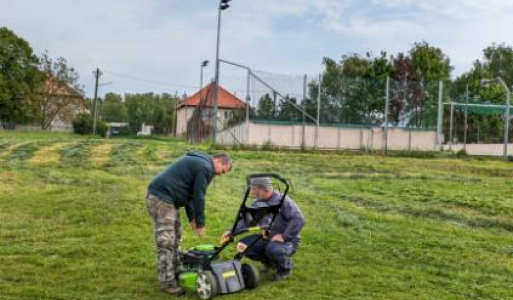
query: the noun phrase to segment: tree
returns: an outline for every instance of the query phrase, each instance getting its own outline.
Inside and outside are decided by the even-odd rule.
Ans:
[[[176,97],[169,94],[162,94],[147,93],[143,94],[125,94],[125,102],[128,112],[129,125],[133,133],[135,133],[139,131],[143,123],[154,126],[154,132],[157,133],[169,134],[171,132],[175,111]]]
[[[72,121],[78,113],[84,110],[86,105],[82,91],[78,84],[79,75],[72,67],[68,67],[67,61],[62,57],[53,61],[45,51],[40,58],[40,80],[36,92],[29,100],[30,104],[28,110],[39,125],[41,129],[46,130],[51,128],[53,122],[57,120],[68,123]]]
[[[339,63],[329,58],[324,59],[325,70],[322,76],[321,111],[321,120],[326,120],[332,122],[361,123],[369,124],[378,121],[382,118],[384,107],[384,100],[386,84],[386,77],[390,75],[392,68],[386,53],[382,51],[379,56],[374,56],[369,52],[363,57],[357,54],[344,55]],[[315,82],[310,85],[310,99],[306,103],[307,112],[316,116],[316,101],[318,86]]]
[[[434,87],[438,86],[438,81],[448,81],[450,78],[450,74],[452,69],[449,57],[445,55],[441,49],[430,45],[426,41],[418,43],[415,43],[409,52],[411,58],[413,70],[420,81],[424,95],[418,98],[418,101],[416,109],[419,113],[417,116],[417,126],[421,127],[434,120],[425,120],[425,112],[432,113],[437,104],[436,93]],[[433,114],[431,114],[430,118],[433,118]]]
[[[166,93],[163,94],[157,97],[154,113],[154,119],[155,133],[170,134],[172,131],[174,116],[176,112],[175,108],[177,100],[176,97]]]
[[[107,93],[105,96],[100,109],[101,113],[101,119],[107,122],[128,122],[128,112],[127,108],[120,95],[113,93]]]
[[[497,83],[486,86],[482,86],[482,80],[495,78],[500,75],[509,87],[513,82],[513,48],[504,44],[493,44],[483,50],[483,59],[475,61],[471,70],[458,77],[453,83],[451,87],[451,98],[461,102],[463,101],[468,87],[470,103],[488,103],[492,104],[503,105],[505,101],[505,92],[502,86]],[[482,115],[470,113],[468,120],[468,132],[467,136],[469,142],[497,142],[496,139],[502,137],[504,128],[503,117],[499,115]],[[463,117],[456,114],[456,122],[459,117]],[[463,138],[456,133],[459,139]],[[476,135],[479,131],[479,136]]]
[[[265,94],[260,100],[258,103],[257,115],[258,119],[269,120],[273,119],[275,110],[274,107],[274,101],[269,94]]]
[[[0,121],[9,122],[18,122],[22,123],[30,121],[30,117],[24,108],[27,99],[31,97],[38,84],[38,59],[29,44],[10,30],[5,27],[0,27]]]
[[[87,113],[79,113],[73,121],[72,123],[73,127],[73,132],[77,134],[87,135],[92,132],[93,123],[93,119],[91,115]],[[108,126],[103,120],[98,120],[96,128],[96,134],[103,137],[106,136],[108,130]]]
[[[501,44],[494,44],[488,47],[483,50],[484,56],[484,60],[483,65],[491,74],[494,77],[501,76],[508,86],[513,85],[513,48],[503,43]]]
[[[302,116],[302,113],[293,105],[297,105],[297,101],[295,98],[291,98],[287,95],[286,98],[280,100],[278,108],[278,119],[282,121],[297,121],[301,120]]]
[[[422,88],[419,81],[418,75],[414,70],[413,63],[410,57],[400,52],[393,60],[393,66],[391,95],[392,95],[389,109],[391,118],[390,119],[396,127],[402,122],[409,121],[411,125],[417,125],[418,117],[418,110],[419,104],[424,95]]]

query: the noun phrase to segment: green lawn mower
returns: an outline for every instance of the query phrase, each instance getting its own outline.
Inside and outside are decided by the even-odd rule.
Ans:
[[[289,181],[277,174],[254,174],[247,177],[247,184],[244,198],[237,214],[230,236],[221,241],[221,246],[209,245],[200,245],[180,253],[182,266],[177,275],[179,286],[188,292],[195,293],[202,299],[210,299],[219,294],[226,294],[238,292],[244,289],[253,289],[259,284],[259,270],[251,264],[240,262],[245,254],[258,240],[249,245],[244,249],[239,249],[233,260],[220,260],[218,255],[239,236],[249,233],[259,233],[262,239],[266,236],[267,231],[272,225],[281,208],[289,189]],[[252,178],[272,177],[285,185],[285,190],[280,202],[274,206],[262,205],[255,207],[246,205],[251,189],[249,184]],[[250,227],[237,231],[237,225],[242,220]],[[257,226],[264,217],[269,218],[266,226]]]

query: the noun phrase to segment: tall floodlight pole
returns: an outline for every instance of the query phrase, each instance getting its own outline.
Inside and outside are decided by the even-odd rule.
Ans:
[[[208,66],[209,61],[207,60],[206,60],[202,62],[200,66],[200,84],[199,88],[200,94],[200,103],[202,102],[203,98],[202,92],[203,86],[203,76],[204,68]]]
[[[219,57],[220,49],[221,22],[222,12],[230,7],[228,3],[232,0],[220,0],[218,8],[218,15],[217,34],[216,51],[215,74],[215,82],[213,100],[213,107],[214,105],[213,112],[214,116],[213,137],[213,144],[216,144],[217,127],[218,115],[218,101],[219,79],[219,75],[220,61]]]

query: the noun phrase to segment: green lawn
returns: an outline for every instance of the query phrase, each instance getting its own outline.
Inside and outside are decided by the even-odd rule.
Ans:
[[[295,269],[289,282],[272,283],[266,276],[258,289],[221,297],[225,299],[482,299],[513,299],[513,164],[495,160],[433,158],[427,159],[397,157],[389,158],[346,153],[319,153],[234,151],[235,169],[229,176],[215,179],[207,194],[207,237],[200,239],[185,231],[184,246],[202,243],[217,243],[222,232],[230,226],[243,192],[245,176],[253,172],[278,172],[291,179],[295,187],[291,194],[301,207],[307,219],[302,246],[294,259]],[[66,135],[0,133],[0,300],[21,299],[171,299],[159,291],[156,278],[153,233],[144,198],[148,182],[169,163],[195,146],[178,141],[154,140],[92,139]]]

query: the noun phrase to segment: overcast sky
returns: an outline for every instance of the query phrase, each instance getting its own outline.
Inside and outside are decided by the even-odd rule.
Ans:
[[[454,67],[453,77],[470,69],[474,60],[482,58],[482,50],[493,43],[513,44],[513,0],[270,0],[232,0],[230,9],[223,12],[221,58],[249,65],[254,69],[287,75],[316,74],[321,70],[322,57],[328,56],[338,60],[344,54],[386,51],[390,54],[409,51],[413,42],[424,40],[440,48],[449,56]],[[144,92],[148,91],[190,93],[199,85],[199,66],[202,60],[214,61],[218,0],[0,0],[0,26],[6,26],[28,41],[38,55],[46,49],[53,58],[64,56],[78,71],[87,96],[92,96],[93,79],[92,72],[97,66],[105,72],[100,92]],[[233,68],[225,68],[223,75],[225,82],[243,82],[244,74]],[[205,80],[210,80],[214,73],[214,63],[205,69]]]

